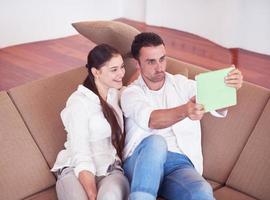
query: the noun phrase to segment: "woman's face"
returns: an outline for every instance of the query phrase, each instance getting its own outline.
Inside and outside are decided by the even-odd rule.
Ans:
[[[105,89],[114,88],[119,89],[123,86],[122,82],[123,76],[124,78],[125,70],[123,60],[121,56],[122,55],[116,54],[118,55],[113,56],[110,60],[106,62],[104,66],[103,66],[98,70],[97,71],[97,77],[98,81],[102,86]]]

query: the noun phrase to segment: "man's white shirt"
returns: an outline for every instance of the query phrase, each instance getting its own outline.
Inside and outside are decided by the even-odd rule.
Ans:
[[[188,156],[199,173],[202,174],[203,168],[203,161],[201,145],[201,135],[200,120],[192,120],[187,117],[184,119],[165,129],[152,129],[148,127],[150,116],[153,110],[171,108],[185,104],[194,96],[196,95],[196,81],[188,79],[184,76],[180,75],[173,75],[166,73],[164,86],[158,91],[150,91],[141,76],[131,84],[122,92],[121,99],[121,107],[123,111],[125,119],[126,137],[126,141],[124,151],[124,159],[128,158],[143,139],[154,134],[158,134],[162,136],[166,139],[168,146],[168,150],[173,152],[182,153]],[[212,114],[218,117],[226,116],[226,111],[221,114],[214,112]]]

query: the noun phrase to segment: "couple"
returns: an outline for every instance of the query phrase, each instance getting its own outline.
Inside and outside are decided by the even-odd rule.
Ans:
[[[132,43],[131,51],[138,64],[141,74],[131,85],[124,89],[121,95],[121,109],[119,105],[120,91],[125,70],[122,57],[117,50],[106,44],[98,45],[89,52],[87,64],[88,75],[84,82],[69,98],[66,104],[66,108],[61,112],[61,117],[67,133],[67,140],[65,144],[65,150],[60,151],[53,169],[57,176],[56,190],[59,200],[127,200],[155,200],[158,195],[168,200],[189,199],[214,199],[211,187],[202,176],[202,158],[200,120],[204,114],[204,109],[202,105],[196,104],[194,96],[196,90],[194,81],[180,75],[172,75],[166,72],[166,52],[163,40],[155,33],[144,32],[137,35]],[[236,69],[229,73],[224,82],[229,86],[238,89],[242,86],[242,76],[240,71]],[[225,116],[227,110],[220,110],[212,113],[216,116]],[[124,132],[122,111],[125,118],[125,135]]]

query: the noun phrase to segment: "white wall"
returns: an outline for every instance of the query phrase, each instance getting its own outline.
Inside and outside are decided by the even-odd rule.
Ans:
[[[233,18],[234,18],[237,13],[234,4],[230,5],[234,0],[225,0],[221,1],[211,0],[171,0],[169,4],[162,0],[149,0],[148,2],[146,20],[147,24],[158,25],[174,28],[180,30],[196,34],[214,41],[221,41],[224,46],[224,37],[226,41],[230,41],[234,40],[235,33],[234,26],[236,22]],[[166,10],[168,11],[165,18],[162,12]],[[157,10],[160,10],[160,13],[156,13]]]
[[[245,49],[248,49],[270,55],[270,0],[262,0],[250,1],[246,0],[241,7],[243,10],[240,17],[239,23],[238,36],[237,38],[239,42],[239,46]]]
[[[137,20],[135,21],[145,22],[146,6],[146,1],[148,0],[122,0],[122,6],[123,12],[122,13],[123,17],[130,19]]]
[[[71,23],[84,20],[106,20],[118,18],[122,16],[122,0],[20,0],[0,0],[0,48],[11,45],[29,42],[49,39],[62,37],[74,34],[77,32],[72,28]]]
[[[70,24],[73,22],[85,20],[108,20],[122,17],[147,23],[147,24],[167,27],[196,34],[228,48],[237,47],[261,53],[270,55],[270,0],[166,0],[45,0],[0,0],[0,48],[11,45],[28,42],[62,37],[76,33]]]
[[[218,44],[228,48],[238,47],[241,48],[256,52],[270,55],[270,0],[189,0],[146,0],[139,3],[145,3],[144,9],[145,9],[144,20],[147,24],[172,28],[183,31],[195,34],[210,40]],[[135,20],[142,21],[142,15],[139,11],[131,10],[135,8],[130,6],[125,8],[125,13],[129,13],[132,11],[133,14],[137,13],[137,15],[127,15],[127,18]],[[136,0],[130,0],[127,2],[136,2]]]

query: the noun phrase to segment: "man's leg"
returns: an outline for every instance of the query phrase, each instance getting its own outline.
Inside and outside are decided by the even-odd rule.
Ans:
[[[137,147],[133,153],[124,163],[124,170],[131,184],[130,200],[155,200],[156,198],[160,183],[163,177],[164,168],[164,164],[166,160],[167,154],[167,144],[163,137],[157,135],[153,135],[144,139]]]
[[[161,186],[159,191],[159,195],[167,199],[172,200],[214,200],[212,187],[210,185],[196,170],[190,160],[184,155],[176,153],[168,152],[167,159],[164,170],[164,178]]]

